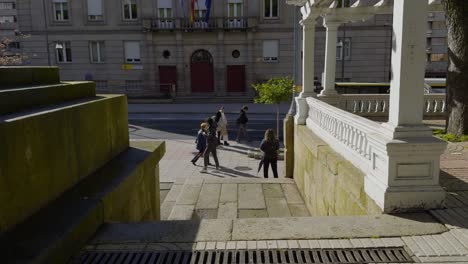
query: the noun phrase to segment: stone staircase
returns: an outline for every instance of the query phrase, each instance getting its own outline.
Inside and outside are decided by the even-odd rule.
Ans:
[[[158,163],[165,151],[165,142],[129,141],[126,97],[122,95],[96,95],[94,82],[60,82],[58,67],[0,67],[0,243],[2,263],[64,263],[92,237],[96,230],[105,222],[127,222],[159,220],[159,174]]]

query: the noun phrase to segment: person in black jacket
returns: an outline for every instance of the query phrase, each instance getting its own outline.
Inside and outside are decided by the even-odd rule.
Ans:
[[[199,151],[191,161],[194,164],[192,165],[196,165],[196,163],[201,156],[203,156],[204,152],[206,148],[206,141],[208,126],[209,126],[208,123],[204,123],[206,122],[202,123],[201,122],[200,129],[198,132],[196,141],[196,149]]]
[[[278,178],[277,165],[279,145],[279,141],[276,137],[274,130],[270,129],[267,129],[265,133],[264,139],[262,141],[260,145],[260,149],[262,150],[264,154],[262,159],[264,171],[264,178],[268,178],[268,170],[270,163],[273,171],[274,177],[274,178]]]
[[[209,125],[207,134],[206,143],[206,147],[204,153],[204,167],[201,172],[202,173],[207,173],[207,167],[209,163],[209,154],[211,153],[215,162],[216,168],[216,170],[219,170],[219,162],[217,157],[217,153],[216,149],[218,144],[218,139],[216,135],[216,126],[213,118],[208,118],[207,121],[208,125]]]
[[[238,142],[240,142],[240,138],[241,134],[245,135],[248,141],[250,142],[251,140],[248,134],[247,129],[247,124],[248,120],[246,112],[248,111],[248,107],[247,106],[243,106],[237,119],[237,123],[239,126],[239,127],[236,140]]]

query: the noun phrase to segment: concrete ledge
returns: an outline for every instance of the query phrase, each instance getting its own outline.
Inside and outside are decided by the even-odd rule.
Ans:
[[[54,104],[61,103],[77,99],[95,96],[95,84],[92,82],[71,82],[67,83],[57,84],[51,85],[30,87],[4,90],[0,90],[0,115],[31,109],[35,107],[39,107]]]
[[[147,142],[144,147],[132,147],[120,154],[95,173],[86,178],[58,198],[10,231],[0,236],[0,246],[3,250],[2,259],[5,263],[66,263],[70,257],[83,246],[104,221],[125,221],[158,220],[159,202],[156,197],[159,193],[149,191],[147,188],[158,189],[159,180],[154,170],[156,165],[162,157],[165,147],[164,142]]]
[[[449,231],[446,227],[438,222],[425,212],[418,214],[408,214],[396,216],[389,215],[369,216],[331,217],[265,218],[235,219],[212,219],[156,222],[135,224],[127,223],[108,224],[101,228],[90,244],[146,243],[159,242],[180,242],[219,241],[245,241],[268,240],[327,239],[350,238],[361,238],[394,237],[437,234]]]
[[[89,175],[128,147],[128,129],[126,96],[114,95],[71,102],[29,112],[24,112],[0,116],[0,176],[0,235],[41,208],[78,182]]]
[[[8,66],[6,67],[0,67],[0,90],[29,85],[60,84],[60,76],[58,67],[35,66]]]

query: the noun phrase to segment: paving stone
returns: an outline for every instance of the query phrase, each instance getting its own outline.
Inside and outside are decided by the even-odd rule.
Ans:
[[[164,201],[166,197],[170,190],[160,190],[160,202],[161,206]]]
[[[270,217],[290,217],[291,215],[290,211],[289,210],[288,205],[285,198],[265,198],[266,202],[268,215]]]
[[[310,248],[309,244],[307,240],[298,240],[299,246],[301,248],[306,248],[306,249]]]
[[[288,204],[289,210],[290,211],[292,216],[295,217],[306,217],[310,216],[310,214],[308,210],[304,204]]]
[[[221,188],[221,184],[204,184],[201,189],[201,190],[198,201],[196,205],[197,210],[198,209],[217,209],[218,207]]]
[[[228,241],[226,244],[226,249],[236,249],[236,242],[234,241]]]
[[[238,218],[263,218],[268,217],[268,215],[267,210],[263,209],[239,209],[239,213]]]
[[[297,240],[289,240],[287,241],[288,245],[288,248],[292,249],[296,249],[300,248],[299,244]]]
[[[308,241],[310,248],[316,249],[320,248],[319,240],[308,240]]]
[[[276,243],[278,244],[278,248],[284,248],[282,249],[287,248],[288,248],[289,244],[288,246],[288,241],[286,240],[277,240]]]
[[[238,209],[237,202],[220,202],[218,212],[217,218],[222,219],[236,219],[237,217]]]
[[[221,190],[220,201],[221,202],[237,202],[237,184],[222,184]]]
[[[208,250],[212,250],[216,249],[216,242],[207,242],[206,245],[205,249]]]
[[[161,220],[167,220],[169,217],[175,204],[175,201],[165,201],[161,206]]]
[[[268,249],[267,241],[261,240],[263,241],[257,241],[257,248],[260,249]]]
[[[173,185],[173,183],[171,182],[160,182],[160,190],[170,190]]]
[[[288,203],[291,204],[304,204],[304,202],[295,184],[281,184],[284,194]]]
[[[189,243],[190,246],[186,246],[186,243],[149,243],[147,247],[146,246],[146,250],[173,250],[171,251],[180,250],[188,250],[192,248],[191,244]]]
[[[195,209],[195,211],[193,215],[194,218],[207,219],[217,219],[218,213],[218,209]]]
[[[265,201],[261,184],[240,184],[238,185],[239,209],[265,209],[266,207]]]
[[[216,242],[216,249],[220,249],[222,250],[226,249],[226,242]]]
[[[195,250],[205,250],[206,246],[206,242],[197,242],[195,248]]]
[[[97,250],[109,251],[120,250],[134,250],[141,251],[145,250],[148,246],[148,244],[146,243],[111,243],[107,244],[108,243],[104,244],[96,245],[95,248]]]
[[[184,185],[176,201],[177,206],[178,205],[194,205],[197,203],[199,196],[201,188],[201,185],[195,184],[184,184]]]
[[[177,199],[183,187],[183,185],[178,184],[174,184],[171,189],[167,195],[165,199],[165,201],[171,201],[175,202]]]
[[[456,254],[463,255],[468,255],[468,248],[467,248],[455,237],[453,233],[457,231],[452,231],[446,232],[441,234],[441,243],[451,255],[458,255]]]
[[[278,197],[284,197],[284,194],[280,184],[262,184],[262,186],[265,198]]]
[[[269,240],[268,242],[267,240],[267,245],[268,249],[274,249],[278,248],[278,245],[276,240]]]
[[[447,263],[457,263],[464,264],[468,263],[468,256],[437,256],[435,257],[418,257],[419,260],[424,263],[432,263],[436,264]]]
[[[171,214],[169,215],[168,220],[188,220],[192,219],[192,217],[194,210],[194,206],[192,205],[175,205],[172,210]]]
[[[237,241],[236,245],[236,249],[247,249],[247,241]]]
[[[256,241],[247,241],[247,249],[252,250],[253,250],[257,249],[257,245]]]

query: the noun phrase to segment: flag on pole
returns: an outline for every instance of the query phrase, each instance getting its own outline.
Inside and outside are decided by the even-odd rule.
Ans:
[[[207,24],[210,16],[211,4],[211,0],[205,0],[206,14],[205,19],[205,21]]]
[[[183,17],[185,18],[186,16],[186,11],[184,5],[185,0],[180,0],[180,4],[182,12]]]
[[[190,16],[190,21],[193,25],[195,18],[195,1],[197,0],[191,0],[190,13],[191,11]]]

